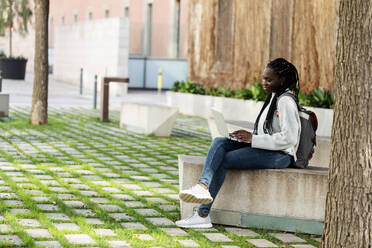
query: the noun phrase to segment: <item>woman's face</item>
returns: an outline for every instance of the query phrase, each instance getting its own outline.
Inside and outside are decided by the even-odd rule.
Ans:
[[[270,93],[277,92],[277,91],[281,86],[284,81],[284,78],[280,78],[273,70],[267,67],[264,70],[263,76],[263,80],[262,84],[265,91],[265,92]]]

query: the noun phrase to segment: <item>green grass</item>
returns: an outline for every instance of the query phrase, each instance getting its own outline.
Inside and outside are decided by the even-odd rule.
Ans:
[[[133,247],[184,247],[177,240],[192,240],[202,247],[221,247],[226,244],[241,247],[255,247],[245,240],[249,237],[241,237],[225,230],[223,226],[215,225],[212,231],[185,230],[189,236],[171,236],[160,229],[164,226],[156,226],[135,210],[142,208],[153,209],[159,213],[156,217],[166,218],[174,222],[179,219],[179,202],[176,198],[178,191],[178,173],[177,154],[188,154],[205,156],[211,141],[205,120],[179,114],[171,137],[165,138],[128,133],[118,129],[119,123],[119,113],[114,111],[110,113],[111,122],[99,122],[97,111],[74,108],[66,110],[50,109],[48,125],[40,126],[31,126],[29,119],[29,109],[16,108],[11,111],[11,119],[0,121],[0,193],[17,193],[10,199],[22,201],[24,206],[8,205],[0,197],[0,212],[5,219],[0,220],[0,224],[7,224],[14,228],[12,232],[3,234],[14,234],[21,238],[25,247],[36,247],[35,241],[46,240],[56,240],[64,247],[87,247],[93,245],[73,245],[65,238],[65,234],[87,234],[96,241],[96,247],[110,247],[108,240],[122,240],[128,242]],[[54,238],[32,238],[26,231],[29,227],[20,225],[18,220],[24,218],[37,219],[43,229],[47,229]],[[72,200],[84,203],[83,209],[90,209],[103,224],[98,225],[87,223],[87,218],[75,212],[73,208],[64,203],[68,200]],[[133,219],[118,221],[111,217],[109,211],[100,208],[100,204],[106,205],[115,205],[121,208],[120,212],[125,213]],[[228,236],[233,242],[211,242],[202,234],[207,232],[217,232]],[[253,229],[260,236],[248,238],[264,238],[282,247],[290,247],[268,234],[274,231]],[[80,231],[59,231],[54,224],[72,222],[79,226]],[[69,217],[69,221],[53,220],[46,215],[51,212],[63,213]],[[145,226],[146,230],[125,228],[120,224],[125,222],[137,222]],[[94,232],[96,228],[110,229],[117,233],[115,237],[98,235]],[[296,234],[317,248],[320,244],[314,240],[317,236]],[[37,204],[51,204],[59,208],[55,211],[46,211],[39,208]],[[148,241],[139,239],[139,234],[150,234],[154,240]],[[29,213],[11,213],[15,209],[28,209]],[[71,194],[75,199],[63,199],[59,194]],[[101,203],[91,200],[96,197],[103,198],[108,202]],[[44,196],[49,198],[40,202],[34,199],[35,196]],[[85,190],[95,192],[97,196],[87,196]],[[175,206],[175,209],[163,210],[163,205]],[[123,194],[128,200],[118,199],[115,194]],[[118,191],[121,193],[107,192],[106,186]],[[2,242],[0,247],[13,246]],[[36,195],[32,195],[29,190],[37,190]],[[132,207],[135,203],[143,206]],[[142,191],[148,195],[138,194]],[[132,176],[143,176],[137,178]]]

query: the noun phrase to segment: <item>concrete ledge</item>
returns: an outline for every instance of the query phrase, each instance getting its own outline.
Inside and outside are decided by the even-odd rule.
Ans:
[[[322,224],[324,218],[328,171],[326,168],[312,167],[308,169],[278,169],[256,170],[232,170],[228,172],[225,182],[220,191],[213,205],[211,216],[213,223],[251,227],[256,227],[289,231],[299,231],[307,233],[320,233]],[[205,158],[191,156],[179,155],[179,167],[180,189],[185,189],[197,183],[203,168]],[[181,217],[184,218],[191,214],[194,208],[199,206],[197,204],[193,204],[181,202]]]
[[[5,118],[9,117],[9,94],[4,94],[0,93],[0,118]]]
[[[129,131],[140,133],[147,135],[153,135],[162,137],[169,136],[170,134],[177,116],[178,110],[177,108],[161,105],[141,103],[135,103],[123,102],[121,106],[120,119],[120,127]]]

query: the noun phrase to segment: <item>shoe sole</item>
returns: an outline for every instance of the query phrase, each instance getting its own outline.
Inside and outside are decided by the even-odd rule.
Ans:
[[[188,225],[181,225],[177,224],[178,227],[187,228],[196,228],[203,229],[212,228],[212,224],[210,223],[208,224],[204,224]]]
[[[195,196],[191,194],[184,193],[180,193],[179,196],[180,199],[185,202],[189,203],[210,204],[213,200],[209,198],[198,198]]]

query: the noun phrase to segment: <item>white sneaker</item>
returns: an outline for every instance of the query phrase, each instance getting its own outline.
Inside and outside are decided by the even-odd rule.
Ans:
[[[212,226],[210,217],[208,216],[204,218],[199,216],[199,215],[197,211],[194,211],[194,213],[185,219],[181,220],[175,222],[177,226],[185,228],[211,228]]]
[[[210,194],[209,191],[202,187],[202,186],[198,184],[196,185],[191,187],[191,188],[184,190],[180,191],[179,196],[180,199],[185,202],[193,203],[208,204],[212,202],[214,200],[213,199]]]

